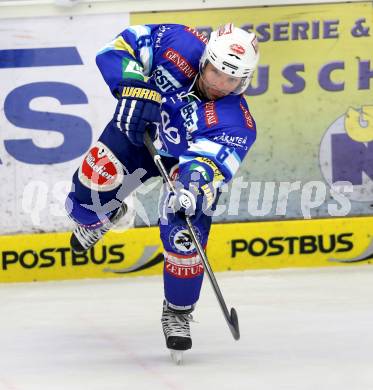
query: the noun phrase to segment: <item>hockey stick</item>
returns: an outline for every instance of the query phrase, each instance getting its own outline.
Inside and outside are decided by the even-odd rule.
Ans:
[[[236,310],[232,307],[230,313],[229,312],[215,277],[203,248],[195,232],[195,230],[188,216],[186,216],[185,219],[189,233],[199,255],[203,262],[204,268],[207,272],[215,294],[222,310],[233,337],[237,341],[240,337],[238,318]],[[146,131],[144,139],[144,143],[152,157],[154,162],[168,187],[170,191],[175,193],[175,188],[162,162],[161,157],[155,147],[151,138]]]

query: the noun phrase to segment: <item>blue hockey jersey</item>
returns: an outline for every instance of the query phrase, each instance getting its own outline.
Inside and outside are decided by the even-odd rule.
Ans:
[[[213,173],[215,182],[220,183],[229,181],[236,172],[256,138],[256,124],[242,95],[229,95],[214,101],[203,100],[194,93],[193,89],[199,70],[199,61],[208,40],[203,34],[190,27],[174,24],[161,24],[159,25],[138,25],[127,28],[97,54],[96,62],[113,95],[117,97],[117,89],[123,79],[130,78],[145,80],[158,87],[162,95],[161,115],[163,119],[155,145],[161,154],[178,158],[180,163],[180,169],[191,165],[208,167]]]

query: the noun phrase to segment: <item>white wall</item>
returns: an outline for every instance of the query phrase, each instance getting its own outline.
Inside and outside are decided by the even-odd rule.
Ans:
[[[1,180],[0,193],[0,234],[42,231],[59,231],[68,230],[71,226],[64,210],[64,200],[71,186],[71,177],[83,157],[82,154],[61,163],[22,162],[22,153],[28,154],[30,150],[21,143],[28,139],[41,152],[43,148],[57,148],[70,140],[70,145],[74,146],[75,140],[83,139],[94,142],[113,114],[115,107],[115,100],[110,93],[95,64],[96,52],[129,24],[129,13],[106,14],[104,19],[99,15],[64,17],[57,17],[21,19],[0,19],[0,50],[30,49],[41,48],[72,48],[77,51],[81,59],[82,64],[70,65],[12,67],[0,66],[0,176]],[[78,118],[74,129],[75,133],[66,139],[61,115],[70,116],[70,126],[72,117]],[[71,100],[71,89],[86,97],[75,102]],[[83,121],[89,124],[83,130],[77,125]],[[15,144],[16,152],[9,151],[9,143]],[[54,87],[44,90],[47,83],[57,83]],[[24,97],[26,93],[37,95],[33,98]],[[33,117],[35,111],[39,115],[40,119]],[[19,100],[10,97],[16,94]],[[47,124],[45,129],[40,122]],[[49,130],[54,128],[58,131]]]
[[[290,4],[296,5],[303,4],[334,3],[342,2],[339,0],[310,0],[306,1],[302,0],[201,0],[190,0],[182,2],[173,0],[95,0],[91,1],[85,0],[7,0],[9,1],[0,0],[0,17],[5,18],[67,15],[98,14],[125,12],[169,11],[178,10],[229,8],[257,6],[272,6]],[[358,0],[351,0],[348,2],[362,2]]]

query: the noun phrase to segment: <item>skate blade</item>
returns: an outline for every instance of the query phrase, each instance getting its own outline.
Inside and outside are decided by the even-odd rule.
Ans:
[[[170,352],[172,360],[178,365],[181,365],[183,361],[183,352],[185,351],[178,350],[174,350],[170,349]]]

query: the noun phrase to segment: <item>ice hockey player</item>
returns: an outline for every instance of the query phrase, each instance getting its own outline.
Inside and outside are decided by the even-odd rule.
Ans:
[[[144,132],[149,130],[166,167],[176,180],[177,194],[169,194],[164,198],[159,221],[161,239],[164,247],[164,301],[161,322],[169,350],[184,351],[192,347],[189,323],[200,293],[203,276],[203,265],[188,234],[184,218],[190,216],[202,245],[206,248],[211,222],[212,212],[217,202],[220,186],[233,177],[256,138],[256,125],[243,95],[250,83],[259,58],[256,36],[229,23],[212,32],[209,40],[195,29],[178,24],[138,25],[127,28],[97,54],[96,61],[104,79],[118,103],[112,119],[103,131],[97,142],[88,152],[73,177],[73,188],[66,201],[67,214],[78,224],[71,237],[72,251],[84,252],[93,246],[125,213],[127,208],[123,200],[144,181],[159,174],[143,142]],[[147,173],[139,177],[138,168]]]

